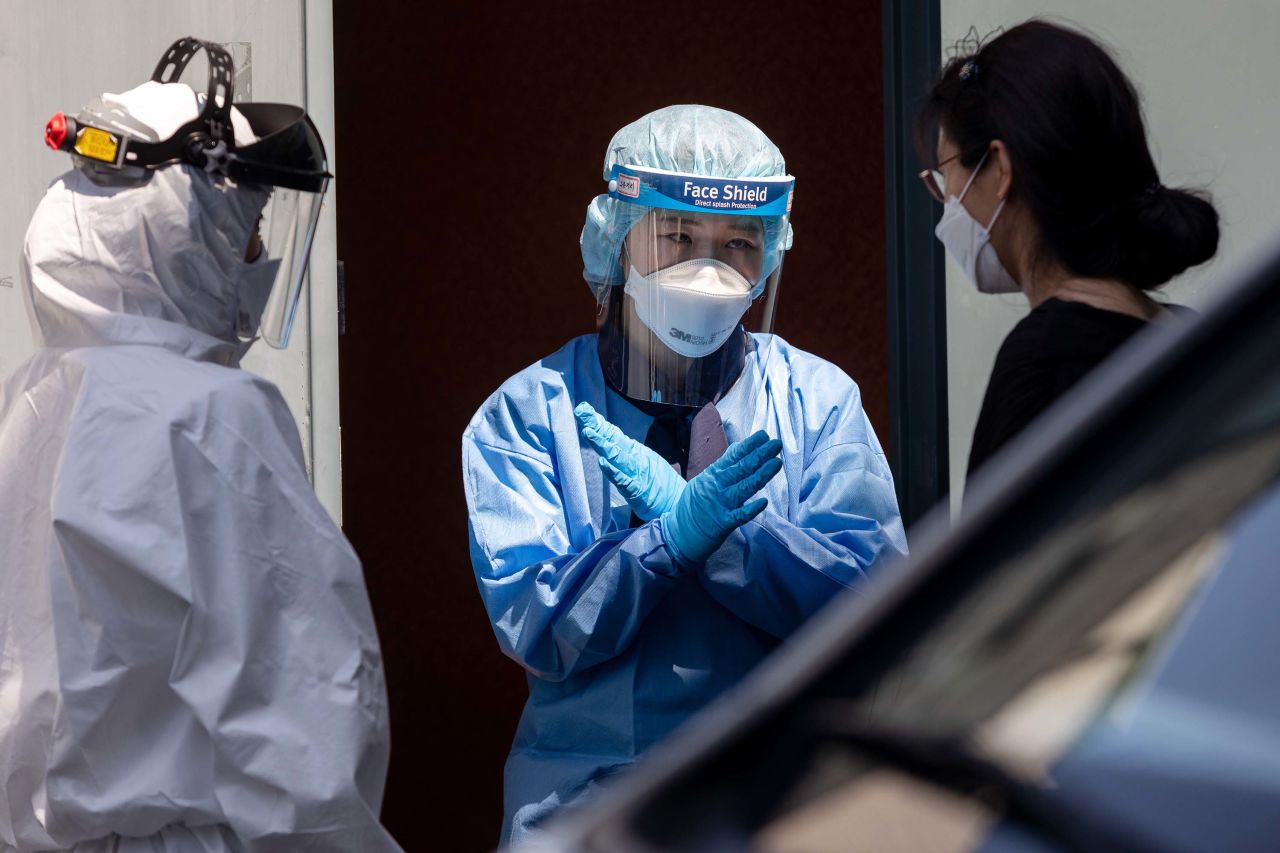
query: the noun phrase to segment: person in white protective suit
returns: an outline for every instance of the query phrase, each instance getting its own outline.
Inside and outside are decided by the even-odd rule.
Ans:
[[[184,39],[163,59],[180,72],[196,49],[209,50],[212,85],[203,99],[181,83],[152,81],[126,93],[98,98],[73,120],[56,115],[47,132],[50,146],[70,150],[76,167],[53,182],[33,215],[20,273],[39,349],[0,386],[0,851],[71,850],[81,853],[177,851],[398,851],[378,818],[389,754],[387,707],[378,641],[358,559],[308,484],[297,427],[276,387],[236,366],[255,335],[285,346],[320,199],[328,178],[320,139],[300,108],[232,102],[226,55],[215,46]]]

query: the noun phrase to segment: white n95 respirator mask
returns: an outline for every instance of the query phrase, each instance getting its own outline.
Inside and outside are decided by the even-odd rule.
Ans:
[[[691,358],[700,358],[715,352],[728,338],[751,305],[751,285],[744,276],[723,262],[708,258],[698,258],[673,265],[646,276],[631,267],[624,292],[633,299],[637,316],[652,333],[675,353]]]
[[[1021,292],[1021,288],[1003,266],[990,240],[990,232],[1006,203],[1001,200],[991,220],[985,227],[975,219],[961,203],[986,159],[985,155],[970,176],[959,196],[948,197],[941,217],[935,229],[935,234],[951,257],[960,267],[979,292],[992,294]]]

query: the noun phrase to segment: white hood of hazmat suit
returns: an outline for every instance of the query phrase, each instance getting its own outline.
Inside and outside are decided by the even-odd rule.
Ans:
[[[137,188],[102,188],[74,170],[56,180],[34,214],[26,239],[21,276],[40,349],[0,386],[0,850],[149,851],[399,851],[378,821],[389,751],[386,699],[378,641],[358,559],[316,499],[307,478],[297,428],[281,395],[271,383],[233,367],[243,349],[234,328],[245,249],[267,194],[220,184],[188,166],[170,166]]]

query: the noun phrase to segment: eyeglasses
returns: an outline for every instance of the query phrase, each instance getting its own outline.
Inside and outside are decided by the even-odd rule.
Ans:
[[[930,195],[939,202],[945,204],[945,177],[939,169],[944,165],[960,157],[960,152],[939,162],[934,168],[924,170],[919,173],[919,177]]]

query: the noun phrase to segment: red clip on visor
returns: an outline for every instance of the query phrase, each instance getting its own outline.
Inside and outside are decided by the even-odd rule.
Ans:
[[[69,139],[73,140],[75,136],[75,123],[73,119],[69,119],[61,112],[56,112],[46,125],[44,138],[47,145],[54,150],[71,150],[72,145],[67,143]]]

